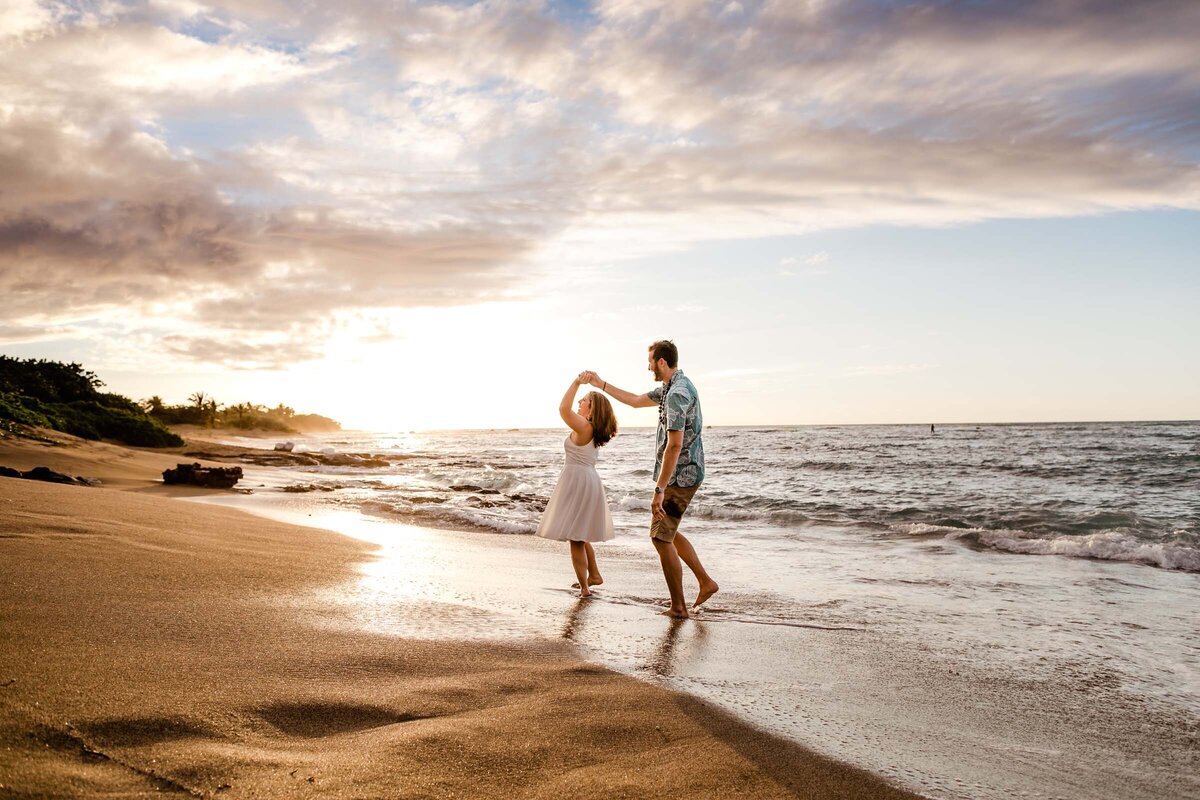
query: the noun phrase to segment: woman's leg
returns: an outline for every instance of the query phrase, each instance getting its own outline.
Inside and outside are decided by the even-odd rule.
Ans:
[[[594,550],[591,543],[585,542],[584,545],[587,556],[587,561],[588,577],[587,584],[590,586],[595,586],[603,584],[603,578],[600,573],[598,567]]]
[[[588,589],[588,557],[584,542],[578,541],[570,541],[570,551],[573,568],[576,574],[580,591],[579,597],[586,597],[591,595]]]

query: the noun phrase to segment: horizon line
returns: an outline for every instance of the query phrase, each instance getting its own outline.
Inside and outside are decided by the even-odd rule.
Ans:
[[[1194,419],[1120,419],[1098,420],[1028,420],[1006,421],[933,422],[811,423],[758,423],[705,425],[704,429],[715,428],[814,428],[837,427],[924,427],[930,425],[941,427],[1044,425],[1123,424],[1200,424],[1200,418]],[[427,433],[473,431],[477,432],[488,431],[508,432],[513,431],[542,431],[559,430],[558,426],[485,426],[483,427],[429,428],[405,430],[392,429],[344,428],[339,431],[326,432],[332,434],[350,432],[377,433]],[[624,429],[656,429],[655,425],[627,425]]]

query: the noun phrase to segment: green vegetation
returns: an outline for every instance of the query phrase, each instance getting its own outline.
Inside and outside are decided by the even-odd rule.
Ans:
[[[189,398],[189,403],[181,405],[166,405],[158,395],[145,400],[141,406],[150,416],[167,424],[187,424],[208,427],[266,430],[293,433],[302,431],[313,432],[323,432],[340,430],[340,424],[330,418],[314,414],[296,414],[293,408],[282,404],[270,409],[263,405],[246,402],[223,406],[204,392],[195,392]]]
[[[183,445],[183,439],[168,429],[168,425],[186,424],[206,427],[269,430],[284,433],[338,431],[341,425],[330,418],[314,414],[296,414],[293,408],[281,404],[273,408],[247,402],[223,406],[205,392],[195,392],[184,405],[167,405],[158,395],[138,403],[124,396],[100,391],[104,384],[95,374],[76,363],[69,364],[41,359],[22,359],[0,356],[0,428],[13,431],[22,426],[51,428],[88,439],[110,439],[135,446],[164,447]]]
[[[67,364],[41,359],[22,359],[0,356],[0,427],[14,432],[21,426],[37,426],[50,428],[88,439],[110,439],[135,446],[166,447],[183,445],[183,441],[161,422],[148,416],[135,402],[123,396],[99,391],[103,384],[97,376],[76,363]]]

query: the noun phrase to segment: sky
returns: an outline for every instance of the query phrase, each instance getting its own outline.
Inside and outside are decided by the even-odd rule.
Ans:
[[[675,0],[288,3],[277,0],[46,2],[6,0],[0,7],[0,354],[81,362],[122,395],[179,402],[200,389],[224,402],[283,403],[371,430],[556,426],[559,397],[582,368],[633,392],[652,388],[644,354],[651,340],[673,338],[701,397],[707,423],[721,425],[1200,419],[1200,2],[1051,0],[980,2],[829,0],[718,2]],[[622,424],[653,425],[653,411],[624,410]]]

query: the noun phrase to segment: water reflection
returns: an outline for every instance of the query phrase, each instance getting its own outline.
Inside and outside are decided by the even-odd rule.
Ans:
[[[685,669],[687,663],[702,660],[706,649],[705,645],[708,635],[708,631],[704,623],[693,619],[689,620],[669,618],[668,624],[661,638],[648,656],[643,669],[659,677],[679,677]],[[685,638],[680,638],[685,629],[690,635]]]
[[[591,600],[587,598],[578,598],[568,612],[561,633],[561,637],[575,643],[582,629],[584,620],[587,615],[586,611],[591,605]]]

